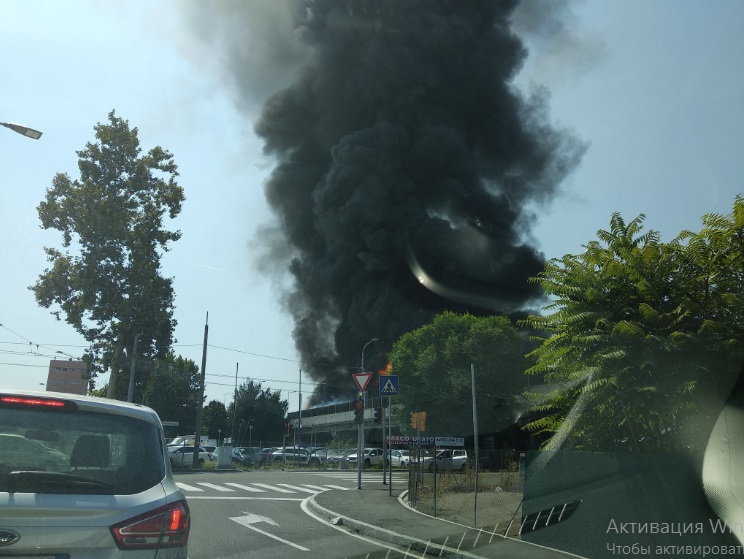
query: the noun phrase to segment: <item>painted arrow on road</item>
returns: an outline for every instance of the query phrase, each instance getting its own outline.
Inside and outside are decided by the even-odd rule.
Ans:
[[[257,523],[264,522],[275,526],[279,526],[279,524],[270,518],[253,513],[249,513],[244,511],[245,516],[237,517],[231,517],[230,519],[235,521],[246,526]]]
[[[309,549],[279,537],[254,526],[254,524],[263,522],[275,526],[279,526],[279,524],[270,518],[253,513],[243,511],[245,516],[235,517],[229,517],[233,521],[259,533],[303,551],[309,551]]]

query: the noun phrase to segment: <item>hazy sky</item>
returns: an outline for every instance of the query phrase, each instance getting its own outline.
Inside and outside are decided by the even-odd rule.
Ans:
[[[204,321],[209,312],[207,398],[230,402],[237,366],[239,381],[249,377],[286,392],[298,389],[300,363],[291,337],[292,321],[282,310],[276,280],[256,272],[256,228],[273,221],[262,190],[272,164],[252,130],[261,100],[241,98],[224,69],[220,49],[195,31],[186,2],[60,1],[3,0],[0,4],[0,67],[4,85],[0,90],[0,121],[19,122],[44,131],[38,142],[0,128],[0,262],[0,387],[37,388],[46,380],[48,361],[59,353],[79,356],[87,344],[73,329],[36,305],[29,287],[46,267],[42,246],[60,246],[60,234],[41,230],[36,209],[57,171],[77,177],[77,151],[94,138],[93,127],[113,109],[137,128],[144,152],[158,144],[173,153],[186,199],[182,214],[170,225],[184,234],[163,259],[164,275],[175,277],[177,353],[201,364]],[[714,0],[708,2],[646,0],[613,2],[590,0],[574,4],[564,19],[566,26],[529,43],[530,57],[516,83],[522,88],[545,86],[551,90],[551,120],[572,130],[590,145],[581,164],[561,188],[561,195],[546,206],[534,207],[537,217],[530,236],[548,259],[576,252],[609,223],[611,212],[620,211],[627,221],[644,212],[647,227],[661,231],[663,240],[670,240],[683,229],[699,229],[702,214],[728,212],[737,193],[744,192],[742,150],[744,143],[744,1]],[[244,33],[247,45],[259,26],[234,21],[225,32]],[[276,66],[277,84],[291,74],[291,68]],[[297,393],[290,395],[290,411],[297,408]],[[304,378],[303,394],[310,393],[311,380]],[[532,2],[527,8],[544,9],[545,3]]]

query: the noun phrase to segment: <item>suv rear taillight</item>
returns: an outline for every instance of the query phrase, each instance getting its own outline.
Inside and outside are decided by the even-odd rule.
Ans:
[[[178,501],[124,521],[110,527],[113,536],[119,549],[125,550],[136,549],[154,549],[186,546],[190,528],[190,512],[186,501]]]

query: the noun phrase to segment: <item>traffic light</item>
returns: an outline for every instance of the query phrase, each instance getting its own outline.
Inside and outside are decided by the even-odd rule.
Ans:
[[[364,419],[364,405],[362,399],[357,399],[354,403],[355,423],[359,424],[363,423]]]
[[[413,412],[410,414],[411,418],[411,428],[414,430],[425,431],[426,421],[426,415],[427,415],[425,411],[421,411],[419,412]]]
[[[290,434],[291,424],[289,421],[285,421],[284,424],[284,434],[285,436],[289,436]]]
[[[381,405],[380,405],[374,409],[374,423],[379,424],[384,424],[384,414],[383,409]]]

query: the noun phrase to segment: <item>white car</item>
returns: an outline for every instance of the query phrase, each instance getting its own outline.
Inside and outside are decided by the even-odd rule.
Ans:
[[[194,448],[193,446],[179,446],[175,447],[169,447],[169,457],[171,466],[175,468],[192,467]],[[212,460],[211,456],[204,447],[200,447],[196,464],[201,465],[208,461]]]
[[[434,457],[425,458],[422,462],[423,468],[430,472],[434,472],[438,470],[443,470],[464,472],[469,468],[470,464],[468,458],[467,450],[449,449],[439,450]]]
[[[383,450],[380,448],[363,448],[363,455],[362,466],[366,468],[372,466],[382,463],[383,455]],[[357,453],[355,453],[348,455],[347,459],[351,467],[357,467]]]
[[[389,453],[389,464],[393,467],[398,467],[405,468],[410,464],[411,460],[410,456],[409,451],[405,450],[390,450]]]
[[[173,481],[161,423],[156,413],[147,407],[111,400],[59,393],[1,390],[0,395],[0,435],[5,445],[28,448],[34,444],[39,460],[32,460],[28,450],[0,451],[0,538],[3,556],[34,557],[69,557],[186,559],[191,514],[183,494]]]

